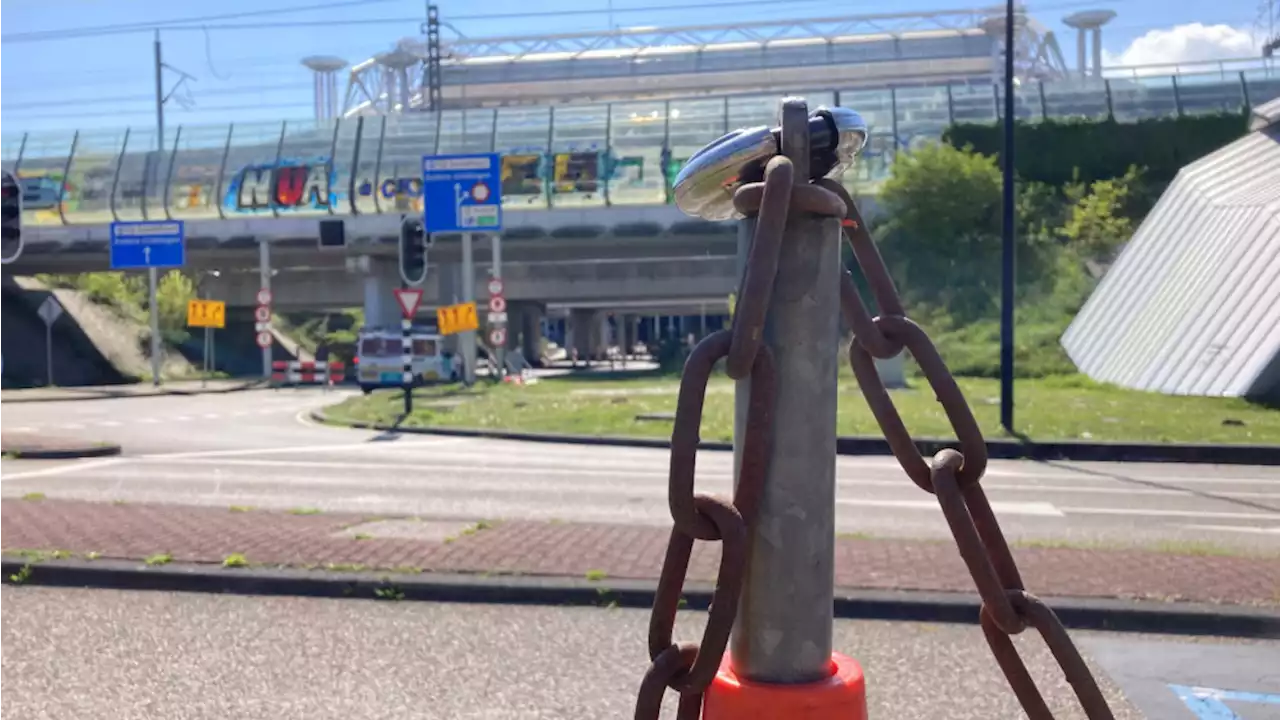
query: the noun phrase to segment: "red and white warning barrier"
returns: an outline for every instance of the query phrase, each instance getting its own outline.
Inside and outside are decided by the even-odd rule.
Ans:
[[[326,363],[311,361],[293,361],[273,361],[271,383],[278,385],[317,384],[331,385],[344,380],[345,368],[344,363],[337,361]]]

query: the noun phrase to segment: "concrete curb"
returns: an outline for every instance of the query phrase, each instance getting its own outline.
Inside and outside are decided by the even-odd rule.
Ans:
[[[1204,445],[1133,443],[1091,443],[1072,441],[1029,443],[1007,440],[987,440],[988,456],[994,459],[1023,459],[1043,461],[1086,461],[1225,464],[1280,466],[1280,445]],[[654,438],[605,437],[439,427],[430,428],[389,426],[381,424],[332,420],[322,410],[313,410],[310,417],[317,422],[360,429],[413,434],[499,439],[532,442],[669,449],[669,440]],[[844,437],[837,437],[837,454],[850,456],[893,455],[884,437]],[[916,446],[924,456],[930,457],[942,449],[956,446],[954,441],[939,439],[916,439]],[[702,442],[700,448],[710,450],[733,450],[730,442]]]
[[[137,392],[101,392],[90,394],[62,396],[56,397],[8,398],[3,400],[3,404],[45,403],[96,400],[167,396],[186,396],[227,394],[249,390],[268,386],[266,380],[258,380],[243,383],[229,388],[183,390],[179,389],[173,390],[162,389]]]
[[[110,443],[96,443],[92,445],[70,444],[53,447],[36,447],[28,448],[19,443],[15,445],[4,445],[0,450],[5,454],[11,456],[15,459],[38,460],[55,460],[106,457],[120,455],[122,451],[121,445]]]
[[[2,563],[4,583],[42,586],[333,598],[396,599],[423,601],[538,605],[651,607],[656,585],[654,581],[607,579],[597,582],[565,577],[384,573],[344,573],[283,568],[251,568],[231,569],[206,565],[176,565],[150,566],[137,562],[106,560],[59,560],[28,563],[21,558],[5,557]],[[1280,639],[1280,609],[1202,604],[1140,602],[1099,598],[1044,598],[1070,629]],[[838,618],[976,624],[981,603],[976,595],[960,593],[837,589],[834,610]],[[690,583],[684,591],[688,609],[705,610],[710,604],[713,587],[707,583]]]

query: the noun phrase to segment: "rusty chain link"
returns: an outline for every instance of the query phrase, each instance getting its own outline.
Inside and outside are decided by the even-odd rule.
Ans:
[[[839,183],[824,179],[815,183],[840,197],[848,208],[843,229],[881,314],[873,318],[864,305],[849,273],[843,273],[841,300],[843,314],[855,335],[849,349],[849,360],[858,384],[892,451],[911,480],[925,491],[934,493],[982,601],[980,620],[989,647],[1021,706],[1031,720],[1052,720],[1052,714],[1010,638],[1032,625],[1041,634],[1090,720],[1114,718],[1093,676],[1059,619],[1047,605],[1024,589],[1023,582],[998,521],[980,484],[987,462],[986,442],[957,383],[924,330],[907,318],[891,278],[848,192]],[[944,449],[926,462],[911,438],[874,365],[874,358],[890,358],[905,348],[916,361],[954,429],[960,450]]]
[[[757,516],[769,457],[777,379],[772,353],[762,344],[765,313],[774,279],[794,172],[787,158],[775,158],[768,164],[764,181],[754,189],[764,203],[742,283],[752,293],[750,301],[736,311],[732,330],[714,332],[699,343],[687,359],[681,380],[672,437],[669,473],[669,503],[673,526],[654,601],[649,628],[650,665],[639,690],[635,713],[636,720],[656,720],[667,687],[680,693],[678,720],[693,720],[700,716],[702,694],[717,672],[735,621],[746,570],[747,530]],[[714,367],[723,358],[735,379],[751,377],[748,410],[742,440],[743,448],[733,502],[695,492],[696,459],[706,387]],[[721,540],[723,548],[709,615],[701,643],[673,643],[674,625],[694,540]]]
[[[671,444],[669,503],[673,526],[656,592],[649,628],[650,666],[639,688],[635,719],[656,720],[667,688],[679,692],[678,720],[695,720],[700,716],[703,693],[716,675],[736,617],[746,571],[748,534],[756,519],[771,450],[770,434],[776,402],[777,376],[772,355],[762,340],[789,211],[841,217],[845,236],[868,283],[880,314],[872,316],[847,271],[841,276],[841,312],[854,334],[848,357],[858,384],[892,451],[913,483],[935,495],[981,598],[980,625],[997,662],[1030,720],[1052,720],[1052,715],[1010,638],[1032,625],[1041,634],[1090,720],[1114,718],[1093,676],[1053,611],[1027,590],[980,482],[988,462],[985,439],[960,389],[926,332],[908,318],[890,275],[847,190],[832,179],[794,185],[796,170],[789,159],[779,154],[766,163],[763,182],[744,184],[734,193],[734,206],[743,215],[758,217],[730,329],[708,335],[690,354],[682,374]],[[696,457],[707,383],[716,364],[724,358],[728,377],[751,380],[748,411],[740,444],[742,452],[733,502],[695,492]],[[914,357],[955,431],[959,450],[945,449],[927,461],[917,449],[875,367],[875,358],[891,358],[905,349]],[[722,541],[723,548],[707,624],[700,643],[673,642],[674,624],[695,540]]]

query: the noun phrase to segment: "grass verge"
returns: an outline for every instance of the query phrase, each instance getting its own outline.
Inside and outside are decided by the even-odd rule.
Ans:
[[[446,386],[417,389],[413,414],[402,418],[403,400],[398,389],[352,398],[326,410],[333,422],[365,422],[412,427],[445,427],[627,437],[670,437],[670,415],[675,409],[679,379],[654,373],[619,380],[588,376],[547,379],[529,386],[479,384],[468,391]],[[1119,441],[1174,443],[1280,444],[1280,410],[1239,399],[1182,397],[1128,390],[1092,382],[1083,376],[1069,375],[1018,380],[1015,388],[1017,429],[1033,441],[1066,440]],[[949,437],[953,435],[944,412],[924,380],[911,377],[908,388],[890,391],[905,423],[915,437]],[[732,381],[719,375],[709,383],[701,433],[704,440],[732,440],[734,390]],[[844,436],[874,436],[882,434],[851,376],[841,371],[837,431]],[[958,382],[987,438],[1008,437],[999,426],[999,383],[992,378],[960,378]]]

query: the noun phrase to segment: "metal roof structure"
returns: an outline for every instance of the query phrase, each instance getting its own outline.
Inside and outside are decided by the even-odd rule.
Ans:
[[[763,84],[795,85],[798,77],[780,77],[791,70],[811,79],[815,66],[825,66],[825,74],[855,79],[869,71],[878,87],[945,75],[950,80],[992,79],[997,75],[1004,7],[929,12],[893,13],[678,27],[634,27],[596,32],[442,40],[442,70],[445,107],[471,107],[512,102],[543,104],[571,101],[601,101],[628,97],[659,97],[746,89],[761,90]],[[426,107],[421,90],[427,85],[421,65],[392,69],[374,57],[352,66],[342,115],[414,111]],[[1016,65],[1023,80],[1058,79],[1070,74],[1053,33],[1021,11],[1016,17]],[[397,51],[426,57],[426,44],[408,37],[397,44]],[[409,99],[402,95],[406,85],[418,89]],[[660,78],[681,78],[673,84]],[[723,77],[735,71],[742,77]]]
[[[1275,100],[1256,109],[1263,120],[1247,136],[1183,168],[1127,245],[1063,336],[1062,344],[1079,369],[1093,379],[1135,389],[1181,395],[1228,396],[1280,399],[1280,105]]]
[[[1257,107],[1253,108],[1251,112],[1250,127],[1250,131],[1257,131],[1280,122],[1280,97],[1277,97]]]

